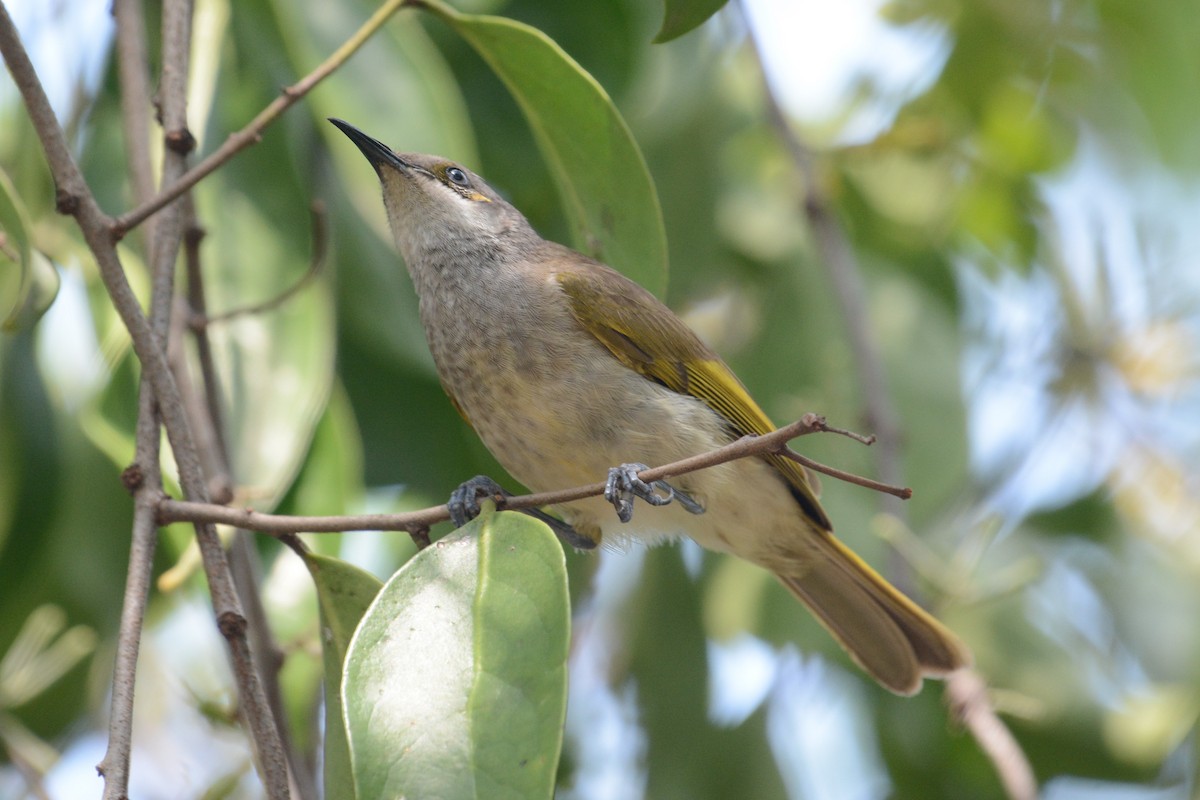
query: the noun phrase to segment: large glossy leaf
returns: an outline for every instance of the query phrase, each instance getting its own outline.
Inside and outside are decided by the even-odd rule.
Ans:
[[[487,511],[463,529],[419,553],[391,578],[366,614],[349,649],[342,692],[358,797],[501,798],[551,797],[561,743],[566,694],[566,661],[569,639],[569,612],[564,555],[549,528],[518,513]]]
[[[678,37],[698,27],[725,5],[726,0],[665,0],[665,11],[662,26],[654,41],[658,43],[666,42]]]
[[[555,179],[571,225],[575,247],[607,263],[661,296],[666,286],[667,247],[656,191],[641,153],[625,122],[600,84],[543,32],[524,24],[499,17],[461,14],[437,2],[422,1],[422,5],[446,21],[477,51],[509,89],[525,115]]]
[[[349,748],[342,719],[341,683],[345,658],[355,629],[382,586],[378,578],[344,561],[309,552],[304,559],[316,585],[320,620],[321,641],[325,673],[324,680],[325,691],[324,796],[327,800],[352,800],[355,796]]]
[[[292,481],[306,453],[333,386],[335,330],[331,291],[325,280],[314,279],[280,306],[213,323],[208,331],[227,408],[225,423],[235,478],[253,491],[252,503],[256,508],[271,509]],[[205,249],[209,310],[217,314],[274,298],[295,282],[306,268],[305,243],[296,242],[290,232],[277,229],[250,198],[214,180],[203,184],[198,194],[201,215],[210,231],[211,245]]]

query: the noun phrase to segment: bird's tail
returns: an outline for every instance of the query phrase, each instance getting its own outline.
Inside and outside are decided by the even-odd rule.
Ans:
[[[817,555],[808,571],[801,576],[776,575],[780,581],[805,604],[855,661],[882,685],[897,694],[910,695],[919,691],[924,676],[941,676],[971,663],[971,653],[956,635],[906,597],[833,536],[824,535]]]

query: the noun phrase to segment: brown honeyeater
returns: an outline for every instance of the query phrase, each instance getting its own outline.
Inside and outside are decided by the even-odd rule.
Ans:
[[[592,483],[609,473],[614,492],[555,508],[584,546],[630,537],[649,543],[685,535],[711,551],[731,554],[769,570],[809,609],[860,666],[886,688],[903,695],[918,692],[923,677],[944,675],[971,662],[968,650],[955,635],[881,577],[833,535],[830,524],[801,465],[775,455],[740,459],[674,478],[670,487],[643,485],[634,493],[652,501],[674,490],[676,502],[644,508],[630,522],[621,522],[610,503],[628,495],[640,464],[661,465],[718,448],[746,434],[765,434],[775,428],[727,365],[654,295],[603,263],[539,236],[522,214],[468,168],[436,156],[398,153],[343,121],[330,120],[353,141],[378,173],[390,226],[419,298],[420,316],[440,379],[453,403],[507,472],[534,492]]]

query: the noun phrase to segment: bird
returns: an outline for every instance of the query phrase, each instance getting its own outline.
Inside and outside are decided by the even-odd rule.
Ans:
[[[647,485],[636,475],[648,464],[660,465],[713,450],[747,434],[766,434],[776,428],[724,361],[654,295],[608,265],[538,235],[525,216],[467,166],[437,156],[397,152],[341,119],[330,118],[375,168],[394,241],[417,292],[420,318],[440,380],[453,405],[512,477],[536,493],[586,484],[608,475],[605,496],[574,501],[551,510],[568,525],[566,541],[581,549],[634,540],[650,544],[687,536],[708,550],[735,556],[768,570],[811,611],[856,664],[886,689],[904,696],[918,692],[925,677],[942,677],[971,663],[971,653],[957,635],[899,591],[834,536],[831,523],[803,466],[776,454],[740,459]],[[451,510],[459,518],[478,490],[485,495],[495,483],[479,477],[452,495]],[[651,504],[633,517],[633,500],[638,496]]]

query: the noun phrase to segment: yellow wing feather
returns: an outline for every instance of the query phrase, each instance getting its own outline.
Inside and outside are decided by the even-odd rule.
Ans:
[[[709,348],[678,317],[645,289],[597,261],[585,265],[566,267],[555,276],[569,300],[572,311],[579,323],[623,363],[640,374],[676,392],[695,397],[709,406],[727,422],[732,439],[748,434],[763,435],[776,428],[727,365]],[[765,457],[785,478],[799,504],[819,527],[831,531],[831,523],[818,502],[802,466],[783,457],[771,455]],[[607,280],[599,280],[590,273],[596,269],[608,273]]]

